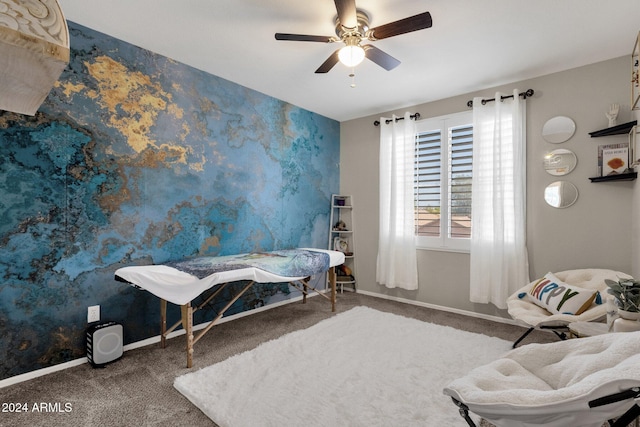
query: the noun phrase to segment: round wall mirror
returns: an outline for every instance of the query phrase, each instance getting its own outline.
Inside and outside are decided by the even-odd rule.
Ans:
[[[544,125],[542,131],[542,136],[547,142],[554,143],[561,143],[566,141],[572,137],[575,132],[576,127],[574,122],[571,118],[564,116],[558,116],[548,120]]]
[[[578,191],[574,184],[566,181],[557,181],[548,185],[545,189],[544,196],[546,203],[555,208],[566,208],[572,205],[577,201],[578,195]]]
[[[569,174],[570,172],[574,170],[577,164],[577,157],[572,151],[565,149],[556,149],[546,154],[544,158],[544,167],[547,173],[556,176],[561,176]]]

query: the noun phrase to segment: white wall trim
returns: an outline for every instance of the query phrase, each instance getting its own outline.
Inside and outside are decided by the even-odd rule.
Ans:
[[[357,293],[369,296],[432,309],[459,314],[492,321],[514,325],[520,325],[511,319],[453,308],[386,295],[373,292],[358,290]],[[40,369],[11,377],[0,381],[0,389],[6,387],[53,373],[87,363],[87,358],[83,357],[71,361]],[[218,324],[230,321],[288,304],[302,300],[302,294],[300,296],[270,304],[251,310],[224,317],[219,320]],[[160,334],[143,340],[128,344],[123,347],[124,352],[160,342]],[[183,335],[186,333],[182,328],[169,334],[168,339]],[[200,330],[208,326],[210,322],[206,322],[194,326],[194,331]],[[307,296],[312,297],[316,296],[314,293]]]
[[[0,389],[6,387],[46,375],[63,370],[84,364],[89,362],[86,357],[80,358],[48,367],[13,376],[0,381]],[[298,301],[302,300],[302,294],[300,296],[277,302],[222,318],[216,323],[219,324],[234,320],[250,315]],[[123,346],[123,351],[128,351],[160,342],[160,335],[152,337]],[[167,337],[169,339],[186,334],[184,328],[170,333]],[[195,331],[206,328],[211,322],[206,322],[194,326],[193,329]],[[308,297],[313,297],[317,294],[309,294]]]
[[[357,293],[370,296],[418,306],[448,312],[469,316],[486,320],[518,326],[522,326],[521,324],[513,320],[497,316],[473,312],[465,310],[432,304],[403,298],[386,295],[369,291],[357,290]]]
[[[83,364],[87,362],[87,357],[82,357],[84,358],[77,359],[52,366],[17,375],[0,381],[0,389],[6,387],[36,378]]]

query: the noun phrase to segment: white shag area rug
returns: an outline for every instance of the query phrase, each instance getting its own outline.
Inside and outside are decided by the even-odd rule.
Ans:
[[[364,307],[356,307],[306,329],[290,333],[247,352],[236,355],[222,362],[176,378],[174,387],[221,427],[290,426],[350,426],[460,426],[466,424],[449,397],[441,392],[450,381],[464,375],[473,368],[488,363],[511,349],[511,343],[501,339],[454,329]]]

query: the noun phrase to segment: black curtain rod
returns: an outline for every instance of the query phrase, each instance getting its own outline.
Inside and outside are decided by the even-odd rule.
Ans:
[[[522,96],[523,96],[523,99],[533,96],[535,90],[529,89],[524,92],[517,95]],[[495,101],[495,97],[491,99],[484,99],[481,101],[483,106],[484,105],[488,102]],[[509,95],[507,96],[501,96],[500,99],[502,100],[511,98],[515,97],[513,95]],[[471,100],[467,102],[467,106],[471,108],[472,106],[473,108],[473,100]]]
[[[420,117],[420,113],[416,112],[415,114],[411,115],[410,116],[411,119],[418,120]],[[388,124],[392,122],[394,120],[392,119],[386,119],[384,124]],[[394,119],[397,122],[401,120],[404,120],[404,117],[398,117]],[[375,122],[374,120],[374,126],[378,126],[380,125],[380,121],[376,120]]]

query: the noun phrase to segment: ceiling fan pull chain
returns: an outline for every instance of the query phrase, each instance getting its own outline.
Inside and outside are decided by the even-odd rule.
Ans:
[[[349,73],[349,77],[351,77],[351,81],[352,79],[350,86],[351,88],[355,88],[356,87],[355,78],[355,68],[352,68],[352,70],[350,74]]]

